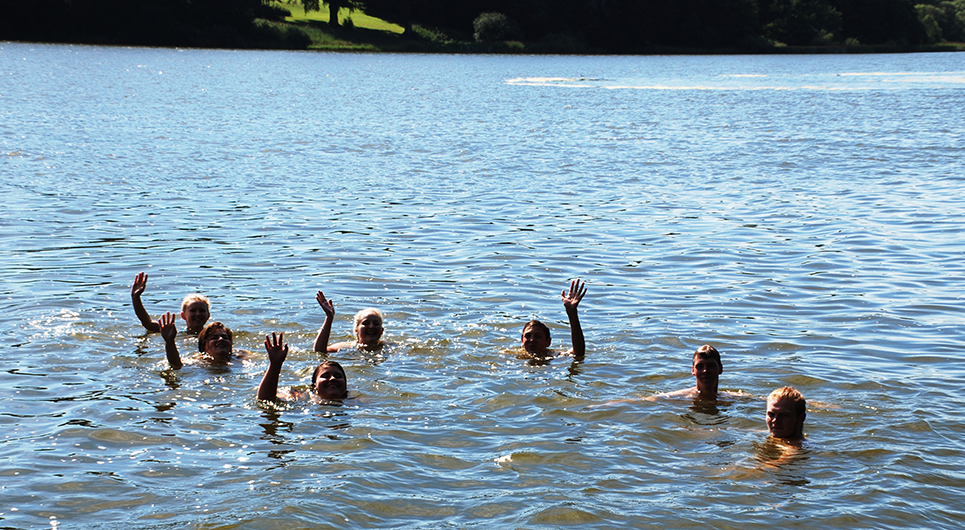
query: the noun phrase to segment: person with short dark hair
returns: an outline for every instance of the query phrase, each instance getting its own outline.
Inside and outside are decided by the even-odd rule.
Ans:
[[[266,335],[265,345],[269,360],[269,365],[258,388],[257,398],[261,400],[300,400],[305,399],[327,401],[338,401],[347,397],[347,379],[345,371],[340,364],[334,361],[325,361],[316,366],[312,376],[312,385],[308,391],[300,391],[291,389],[286,392],[278,392],[278,382],[282,366],[288,354],[288,344],[283,342],[283,334],[276,335],[273,331],[270,337]]]
[[[550,329],[543,323],[535,319],[528,322],[524,325],[521,335],[521,344],[527,356],[533,359],[543,360],[562,355],[571,355],[578,359],[582,359],[585,355],[586,348],[585,341],[578,314],[578,306],[587,291],[584,283],[578,278],[571,281],[569,292],[564,289],[561,293],[561,297],[570,325],[572,348],[565,352],[557,352],[550,349],[551,340]]]
[[[692,373],[695,377],[696,384],[695,389],[696,392],[695,399],[702,400],[717,400],[719,377],[723,370],[720,354],[716,348],[710,345],[705,344],[696,350],[692,358]]]
[[[203,361],[213,364],[227,364],[233,359],[233,350],[232,345],[233,335],[231,329],[220,322],[214,322],[204,327],[198,335],[198,348],[201,355],[189,362]],[[161,316],[157,324],[165,343],[166,356],[171,368],[178,369],[183,367],[184,363],[181,358],[176,342],[177,330],[175,323],[175,315],[169,312]]]
[[[737,393],[718,391],[719,377],[723,371],[721,356],[718,350],[712,345],[706,344],[699,347],[692,356],[692,374],[695,378],[695,386],[690,388],[666,393],[657,394],[647,399],[653,399],[667,397],[679,397],[701,401],[716,401],[722,394],[735,397],[741,395]]]

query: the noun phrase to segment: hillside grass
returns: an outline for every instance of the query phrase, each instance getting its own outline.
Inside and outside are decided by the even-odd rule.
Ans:
[[[350,17],[355,28],[359,28],[393,33],[401,35],[405,29],[400,26],[375,17],[370,16],[359,10],[351,10],[343,8],[338,12],[339,22],[343,24]],[[330,20],[328,7],[323,4],[321,11],[314,11],[306,13],[302,4],[295,2],[291,3],[275,1],[272,5],[291,11],[291,16],[285,19],[289,22],[302,23],[311,22],[328,24]]]

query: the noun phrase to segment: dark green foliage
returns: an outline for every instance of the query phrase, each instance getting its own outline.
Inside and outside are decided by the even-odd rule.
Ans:
[[[965,0],[957,0],[953,1],[937,1],[920,4],[915,6],[920,21],[925,29],[929,42],[939,42],[944,41],[961,42],[965,41]]]
[[[919,20],[924,27],[927,38],[927,42],[932,43],[940,42],[944,40],[942,27],[937,20],[944,18],[944,12],[936,6],[919,4],[915,6],[918,13]]]
[[[260,0],[43,0],[31,2],[4,0],[0,7],[4,23],[0,23],[0,39],[115,44],[206,47],[248,47],[254,38],[263,39],[266,35],[259,33],[253,22],[257,13],[265,13]]]
[[[965,41],[965,0],[328,0],[288,0],[302,3],[308,12],[328,8],[332,25],[338,25],[337,11],[341,8],[357,9],[403,26],[412,39],[449,47],[477,38],[483,41],[502,41],[526,38],[526,51],[574,53],[633,53],[658,51],[668,48],[715,51],[766,51],[776,40],[790,45],[824,44],[832,42],[868,45],[887,44],[910,45],[943,40]],[[257,0],[0,0],[0,39],[171,46],[272,47],[295,47],[306,41],[303,32],[284,29],[282,24],[254,23],[255,19],[280,22],[286,14]]]
[[[911,0],[828,0],[842,16],[842,37],[856,39],[863,44],[890,44],[911,45],[923,43],[927,39],[924,28],[918,20],[918,15]]]
[[[252,46],[260,48],[297,49],[306,49],[311,43],[311,38],[298,28],[290,25],[264,20],[256,21],[254,32],[252,36]]]
[[[518,25],[503,13],[497,13],[489,12],[480,14],[473,22],[474,38],[476,42],[489,42],[511,40],[522,40],[522,34]]]
[[[291,11],[277,6],[265,4],[259,4],[255,9],[254,14],[256,18],[268,20],[283,21],[288,17],[291,16]]]
[[[790,45],[805,45],[826,43],[821,41],[840,34],[842,27],[841,14],[825,0],[761,0],[761,20],[764,37]]]

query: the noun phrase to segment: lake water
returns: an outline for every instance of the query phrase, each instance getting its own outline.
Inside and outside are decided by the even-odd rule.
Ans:
[[[0,528],[553,528],[961,528],[965,523],[963,304],[965,276],[965,54],[667,57],[573,57],[386,55],[122,48],[0,43],[1,305]],[[311,344],[324,315],[313,298],[319,288],[338,303],[333,340],[348,340],[355,311],[373,305],[384,309],[391,348],[382,354],[338,353],[356,398],[341,406],[260,404],[254,391],[266,366],[264,335],[282,330],[292,347],[281,385],[305,385],[318,358]],[[153,316],[178,309],[181,297],[200,290],[212,299],[212,316],[236,330],[235,347],[253,352],[251,361],[223,371],[194,366],[168,371],[161,336],[143,332],[130,305],[130,283],[139,270],[151,274],[144,302]],[[555,346],[570,347],[560,292],[576,276],[587,280],[589,293],[579,308],[589,350],[583,363],[563,358],[538,366],[514,356],[522,323],[536,316],[552,326]],[[766,437],[763,396],[783,384],[797,387],[809,400],[804,449],[779,461]],[[694,385],[689,358],[705,342],[723,352],[722,388],[747,395],[708,406],[682,400],[641,398]],[[193,338],[180,335],[182,353],[193,350]]]

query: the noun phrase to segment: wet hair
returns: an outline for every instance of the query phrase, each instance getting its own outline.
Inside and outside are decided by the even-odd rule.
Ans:
[[[794,388],[785,386],[774,391],[767,397],[767,402],[771,403],[786,400],[793,402],[796,415],[800,416],[806,412],[806,401],[802,394]]]
[[[200,352],[204,352],[204,345],[209,334],[214,330],[222,330],[227,333],[229,339],[232,339],[233,335],[231,330],[221,322],[213,322],[204,327],[204,328],[198,335],[198,347]]]
[[[316,366],[313,372],[312,377],[311,391],[314,392],[316,391],[316,385],[319,375],[326,366],[332,366],[338,369],[342,373],[343,377],[347,382],[347,377],[346,373],[344,369],[338,362],[334,361],[325,361]]]
[[[521,335],[525,334],[526,330],[530,328],[535,328],[541,330],[545,335],[547,339],[551,339],[550,330],[545,324],[538,320],[534,319],[525,324],[522,330]]]
[[[692,359],[692,364],[696,362],[698,358],[715,360],[721,369],[722,365],[720,354],[716,348],[710,345],[706,344],[698,348],[695,352]]]
[[[183,300],[181,306],[181,311],[184,312],[189,304],[199,301],[204,303],[208,309],[210,314],[210,301],[204,295],[197,293],[186,296]]]
[[[353,329],[357,327],[363,318],[369,314],[375,314],[379,319],[380,323],[384,323],[384,319],[381,311],[373,307],[369,308],[363,309],[356,313],[354,318]]]

